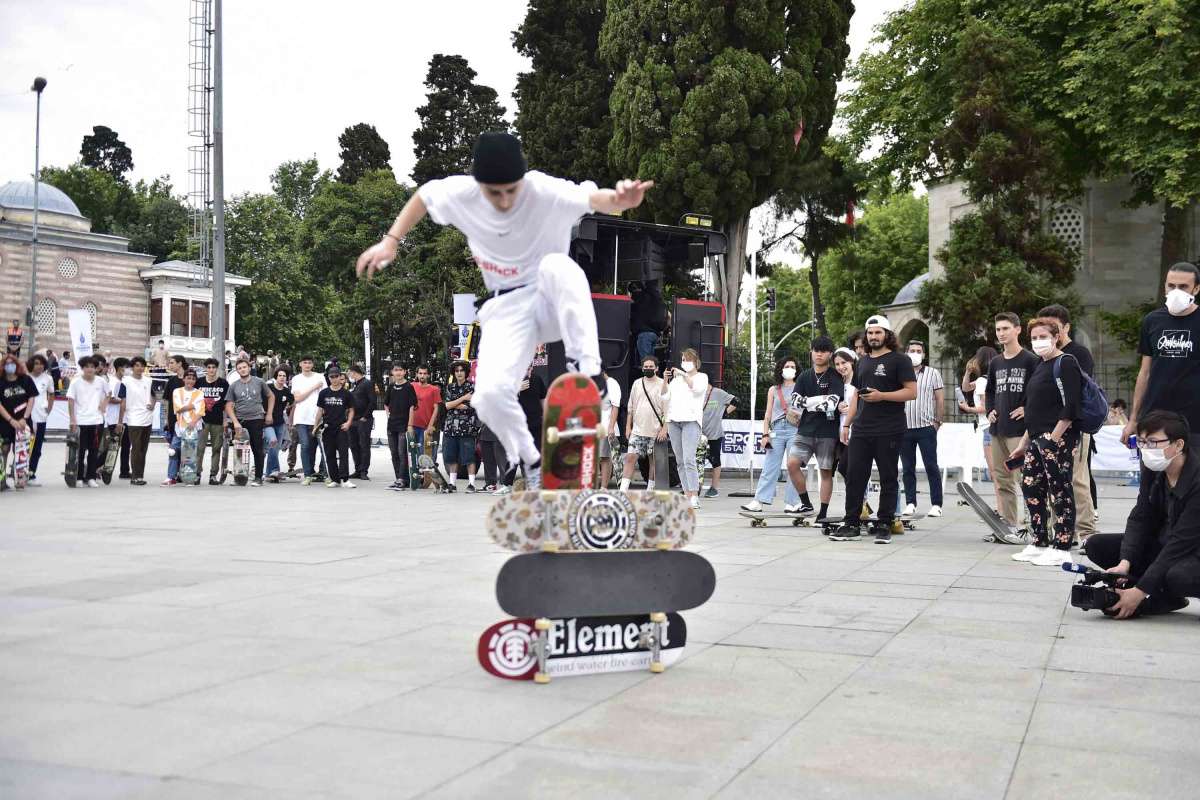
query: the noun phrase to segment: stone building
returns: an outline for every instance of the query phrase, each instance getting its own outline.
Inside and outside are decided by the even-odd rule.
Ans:
[[[119,236],[95,233],[70,197],[58,189],[43,183],[39,187],[39,244],[36,301],[32,312],[38,350],[72,350],[67,319],[69,309],[86,309],[91,319],[93,342],[99,352],[130,356],[143,354],[162,337],[170,351],[191,357],[212,354],[209,314],[211,288],[194,284],[194,266],[177,260],[153,265],[153,256],[129,251],[129,240]],[[0,318],[6,326],[14,318],[25,324],[31,289],[33,183],[26,181],[0,185]],[[226,275],[226,349],[233,349],[236,331],[236,289],[251,284],[244,276]]]
[[[1089,180],[1077,200],[1056,206],[1048,216],[1049,229],[1077,248],[1080,256],[1074,285],[1084,301],[1085,317],[1072,326],[1073,337],[1091,349],[1096,359],[1098,377],[1133,363],[1134,356],[1105,334],[1099,323],[1099,311],[1121,312],[1133,303],[1162,296],[1159,280],[1162,205],[1128,208],[1123,204],[1133,192],[1127,181]],[[929,271],[917,277],[898,292],[892,304],[884,309],[902,340],[930,336],[934,353],[939,351],[937,330],[930,332],[915,303],[920,286],[932,276],[938,277],[945,271],[935,255],[949,239],[951,223],[973,208],[960,181],[944,181],[929,184]],[[1189,214],[1188,259],[1200,259],[1200,213],[1192,207]]]

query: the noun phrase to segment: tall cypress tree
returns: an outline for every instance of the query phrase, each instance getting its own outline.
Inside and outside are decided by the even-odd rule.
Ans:
[[[336,179],[342,183],[355,183],[368,172],[378,169],[390,170],[390,149],[387,143],[379,134],[373,125],[359,123],[345,129],[339,137],[341,164],[337,172]]]
[[[431,59],[425,82],[428,91],[426,104],[416,109],[421,124],[413,134],[415,162],[412,173],[413,181],[419,185],[431,180],[469,171],[474,144],[482,132],[509,130],[504,117],[506,109],[498,102],[496,90],[474,82],[477,75],[463,56],[436,54]]]

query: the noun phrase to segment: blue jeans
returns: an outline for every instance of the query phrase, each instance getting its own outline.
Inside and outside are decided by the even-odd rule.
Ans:
[[[771,425],[771,448],[766,451],[764,462],[755,493],[755,498],[759,503],[768,504],[773,502],[788,447],[797,432],[796,427],[790,424],[783,418]],[[799,495],[789,478],[786,482],[785,493],[785,504],[794,505],[799,502]]]
[[[916,453],[919,448],[929,485],[931,505],[941,506],[943,502],[943,491],[941,475],[937,462],[937,432],[933,426],[906,430],[901,443],[900,454],[903,471],[904,494],[907,503],[915,504],[917,487],[916,468]]]
[[[177,479],[181,463],[181,438],[179,435],[172,433],[169,444],[170,449],[175,453],[169,457],[167,472],[167,478],[172,481]]]
[[[657,343],[658,334],[654,332],[644,331],[636,335],[635,344],[639,366],[642,360],[649,356],[654,355],[655,344]]]
[[[313,425],[297,424],[296,426],[301,452],[302,471],[305,477],[311,477],[315,475],[315,454],[317,443],[313,433]]]
[[[270,476],[280,471],[279,452],[281,442],[285,440],[287,425],[285,421],[277,424],[264,427],[263,436],[267,451],[265,475]]]

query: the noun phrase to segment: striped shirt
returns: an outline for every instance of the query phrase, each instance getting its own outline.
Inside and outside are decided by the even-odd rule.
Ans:
[[[905,401],[905,413],[907,428],[912,429],[931,427],[938,416],[934,392],[945,388],[938,370],[927,365],[917,370],[917,396],[915,400]]]

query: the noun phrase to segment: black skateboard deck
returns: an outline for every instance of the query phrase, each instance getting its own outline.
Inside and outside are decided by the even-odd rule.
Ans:
[[[101,456],[102,460],[101,473],[101,478],[104,484],[110,485],[120,453],[122,436],[117,431],[116,427],[110,427],[103,432],[101,442]]]
[[[78,430],[68,432],[66,439],[67,449],[66,461],[64,471],[64,478],[67,485],[73,488],[77,485],[77,481],[80,435]]]
[[[609,552],[533,553],[514,556],[505,563],[498,576],[496,586],[497,599],[503,611],[515,617],[545,618],[610,616],[687,610],[701,605],[710,598],[715,588],[715,573],[710,563],[698,554],[681,551],[616,551]]]
[[[898,535],[906,531],[916,531],[915,518],[902,516],[898,516],[893,518],[891,531],[893,535]],[[827,518],[821,521],[822,533],[827,536],[843,524],[845,517]],[[860,519],[858,524],[865,529],[879,521],[875,516],[867,519]]]
[[[969,484],[960,481],[956,486],[959,495],[963,500],[989,528],[992,534],[984,540],[1011,545],[1023,545],[1028,544],[1028,537],[1023,535],[1021,531],[1011,528],[1004,519],[985,503]]]

